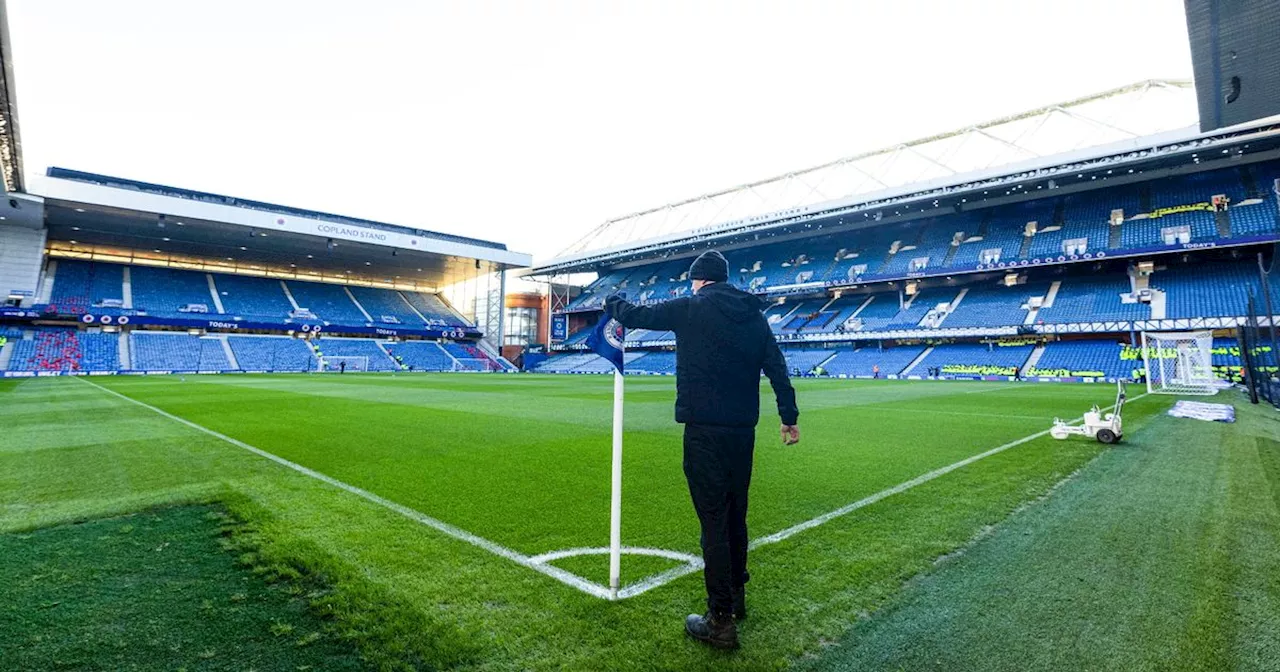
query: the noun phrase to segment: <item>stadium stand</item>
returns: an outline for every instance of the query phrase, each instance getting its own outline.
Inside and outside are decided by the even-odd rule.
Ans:
[[[1150,319],[1151,312],[1148,305],[1140,303],[1124,303],[1120,295],[1131,293],[1130,279],[1122,274],[1112,276],[1067,278],[1062,281],[1052,306],[1041,308],[1036,321],[1048,324],[1090,322],[1114,320],[1123,321]]]
[[[1165,291],[1166,297],[1166,318],[1176,318],[1231,316],[1239,317],[1247,314],[1247,290],[1259,288],[1257,271],[1246,263],[1199,263],[1185,265],[1171,266],[1158,270],[1151,277],[1151,287]]]
[[[226,313],[245,317],[281,320],[286,319],[292,310],[292,306],[284,293],[280,280],[250,276],[219,274],[214,274],[214,279]]]
[[[58,262],[49,303],[59,311],[68,314],[83,314],[92,306],[102,312],[104,302],[112,305],[108,308],[119,308],[123,301],[123,266],[112,264],[66,259]]]
[[[130,348],[134,370],[151,371],[225,371],[231,368],[225,353],[222,340],[216,337],[200,337],[181,332],[155,332],[135,331],[130,336]]]
[[[375,324],[391,324],[422,325],[424,320],[417,315],[404,297],[398,291],[356,286],[350,286],[350,292],[370,316]]]
[[[463,343],[451,342],[441,343],[442,348],[457,361],[462,370],[481,371],[494,371],[502,368],[496,361],[483,351],[475,346]]]
[[[1031,298],[1044,296],[1049,290],[1049,283],[1033,283],[1008,287],[1002,285],[974,288],[969,290],[954,311],[945,318],[941,326],[947,328],[1017,325],[1023,324],[1028,313],[1024,307]]]
[[[290,337],[272,336],[228,336],[227,339],[241,370],[250,371],[313,371],[317,369],[317,360],[310,346],[302,340]]]
[[[1062,377],[1088,377],[1129,378],[1135,366],[1141,367],[1141,360],[1121,359],[1123,345],[1115,341],[1097,340],[1085,340],[1081,341],[1063,341],[1048,343],[1036,366],[1025,373],[1031,376]]]
[[[432,371],[452,371],[454,367],[454,359],[435,342],[431,341],[406,341],[397,343],[390,343],[386,345],[387,351],[405,367],[411,367],[415,370]]]
[[[864,307],[855,317],[860,325],[862,331],[872,331],[887,327],[900,311],[899,298],[896,293],[882,293],[874,295],[871,302]]]
[[[461,318],[437,295],[416,292],[404,291],[399,293],[432,324],[454,327],[472,326]]]
[[[370,339],[361,339],[326,337],[315,343],[315,351],[319,356],[367,357],[367,371],[393,371],[399,368],[387,353],[374,341]]]
[[[951,376],[961,376],[965,377],[1013,375],[1015,368],[1023,366],[1034,348],[1033,345],[990,345],[983,343],[954,343],[934,347],[909,373],[913,375],[924,373],[928,367],[941,367],[942,373]]]
[[[578,367],[588,363],[592,360],[600,357],[593,353],[574,353],[554,356],[544,361],[537,369],[539,372],[554,373],[564,373],[572,371]]]
[[[855,350],[839,350],[835,357],[822,366],[829,376],[872,376],[877,365],[882,377],[898,374],[925,351],[925,346],[900,346],[891,348],[866,347]]]
[[[14,343],[8,369],[12,371],[60,371],[67,372],[90,371],[114,371],[120,369],[118,354],[118,335],[113,333],[78,333],[75,329],[43,328],[35,331],[32,339],[19,338]]]
[[[627,371],[641,373],[667,373],[674,372],[676,361],[675,353],[671,351],[653,351],[645,353],[627,364]]]
[[[788,371],[804,374],[810,373],[814,368],[828,359],[834,354],[834,350],[818,349],[787,349],[783,353],[786,359]]]
[[[370,322],[347,294],[345,288],[339,285],[293,281],[286,281],[286,285],[300,308],[306,308],[326,322],[339,324],[360,325]]]
[[[595,356],[572,371],[579,373],[612,373],[614,369],[612,363],[601,357]],[[643,356],[647,353],[641,352],[626,352],[624,355],[624,369],[630,369],[630,364]]]
[[[216,313],[206,274],[197,272],[159,267],[130,266],[133,307],[152,315],[167,316],[180,316],[187,313],[182,308],[193,305],[204,307],[205,312]]]

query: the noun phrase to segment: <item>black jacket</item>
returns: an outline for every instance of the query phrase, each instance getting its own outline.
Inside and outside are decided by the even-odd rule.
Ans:
[[[761,311],[765,305],[759,298],[724,283],[713,283],[702,288],[699,293],[650,306],[636,306],[617,296],[607,297],[605,310],[625,327],[675,331],[677,346],[677,396],[674,419],[680,423],[737,427],[755,427],[759,419],[761,370],[768,377],[776,397],[779,416],[784,424],[796,425],[798,414],[794,390],[788,379],[785,360]]]

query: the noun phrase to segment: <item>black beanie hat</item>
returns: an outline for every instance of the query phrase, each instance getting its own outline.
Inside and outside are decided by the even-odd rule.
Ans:
[[[689,270],[689,280],[704,280],[718,282],[726,282],[728,278],[728,263],[724,256],[716,250],[710,250],[700,255],[693,263]]]

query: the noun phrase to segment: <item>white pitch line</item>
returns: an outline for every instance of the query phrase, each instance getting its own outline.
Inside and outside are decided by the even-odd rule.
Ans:
[[[631,547],[623,546],[620,550],[623,555],[638,555],[664,558],[687,564],[696,565],[700,570],[703,562],[700,557],[687,553],[664,549],[641,547]],[[531,557],[530,561],[541,564],[576,556],[591,555],[608,555],[612,550],[607,547],[578,547],[554,551]]]
[[[102,391],[228,443],[305,475],[360,497],[458,540],[468,543],[520,565],[541,573],[588,594],[605,599],[610,599],[610,591],[605,587],[553,566],[535,562],[528,556],[476,535],[360,488],[341,481],[170,413],[158,408],[104,387],[82,377],[75,378]]]
[[[77,376],[77,379],[109,394],[236,446],[372,502],[456,539],[460,540],[543,574],[590,595],[606,600],[623,599],[635,596],[702,569],[702,562],[693,555],[659,549],[631,548],[626,550],[636,554],[660,556],[687,563],[621,588],[615,599],[608,588],[546,563],[557,559],[595,552],[600,549],[580,548],[552,552],[531,557],[369,492],[270,453]],[[749,546],[751,550],[778,542],[896,494],[900,493],[990,456],[1049,434],[1049,430],[1043,430],[957,462],[934,470],[825,514],[752,541]],[[1136,401],[1151,393],[1143,393],[1128,401]],[[1071,424],[1079,423],[1083,418],[1077,418]]]
[[[748,549],[753,550],[766,545],[777,543],[806,530],[813,528],[894,495],[903,492],[985,458],[1049,434],[1049,430],[1043,430],[951,464],[934,470],[840,508],[766,536],[753,540]],[[699,570],[685,565],[647,578],[626,588],[619,593],[619,597],[632,597]],[[1144,393],[1127,401],[1132,402],[1145,397],[1148,393]],[[1078,418],[1070,424],[1081,422],[1084,418]],[[1111,410],[1114,404],[1101,410]]]

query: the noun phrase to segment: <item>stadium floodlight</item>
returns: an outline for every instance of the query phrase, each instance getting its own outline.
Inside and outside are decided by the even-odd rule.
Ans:
[[[345,371],[360,372],[364,372],[368,371],[368,356],[320,356],[318,359],[318,372],[324,372]],[[345,369],[343,366],[345,362]]]
[[[1212,331],[1203,330],[1188,332],[1143,332],[1141,340],[1145,374],[1148,392],[1162,394],[1201,395],[1213,395],[1220,389],[1212,368]]]

